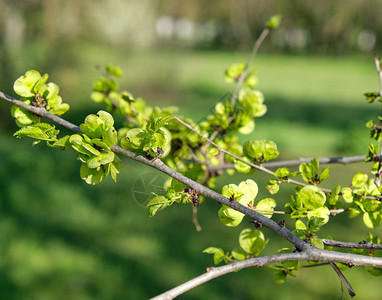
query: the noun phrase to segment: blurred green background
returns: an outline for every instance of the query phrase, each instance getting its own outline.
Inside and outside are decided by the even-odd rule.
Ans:
[[[284,16],[282,26],[266,40],[254,64],[260,79],[259,88],[265,95],[268,112],[266,116],[257,119],[255,132],[241,140],[267,138],[277,142],[282,159],[322,156],[358,155],[367,154],[368,132],[363,123],[381,113],[379,105],[367,105],[361,93],[378,90],[378,81],[372,55],[381,49],[382,20],[379,15],[382,3],[378,1],[288,1],[207,1],[114,0],[110,1],[2,0],[0,4],[0,89],[13,96],[12,83],[29,68],[50,74],[50,80],[60,85],[60,94],[72,107],[65,117],[78,125],[85,116],[102,108],[89,100],[93,80],[99,76],[95,66],[111,63],[121,66],[125,73],[120,86],[147,100],[150,105],[178,105],[181,114],[199,120],[228,92],[235,87],[224,82],[224,69],[233,62],[246,62],[253,42],[270,15],[280,13]],[[32,147],[31,140],[16,140],[12,135],[17,128],[10,115],[10,104],[0,100],[0,299],[147,299],[200,274],[212,263],[212,256],[201,253],[206,247],[215,246],[230,250],[238,245],[238,234],[248,223],[232,228],[223,227],[217,216],[218,204],[207,199],[197,212],[203,231],[194,230],[191,207],[174,206],[149,219],[146,211],[133,191],[148,193],[158,188],[155,184],[146,187],[138,184],[154,178],[160,183],[166,180],[165,176],[141,164],[125,159],[117,185],[108,179],[98,186],[88,186],[79,177],[79,164],[73,151],[51,150],[42,144]],[[341,294],[339,279],[330,267],[301,269],[296,278],[288,278],[287,283],[278,287],[273,280],[273,273],[265,269],[248,269],[213,280],[179,297],[184,299],[337,299]],[[325,226],[321,236],[330,235],[335,239],[355,242],[365,239],[367,231],[359,219],[349,221],[346,215],[338,215],[332,224]],[[361,299],[379,299],[380,278],[372,277],[362,269],[353,268],[344,272]],[[325,186],[331,189],[336,183],[348,186],[354,173],[371,167],[357,164],[349,166],[332,166],[332,178]],[[264,228],[264,234],[272,240],[263,254],[271,254],[278,248],[291,246]],[[269,177],[256,172],[253,177],[260,185],[259,199],[269,196],[264,187]],[[245,175],[219,177],[216,186],[244,181]],[[281,210],[292,187],[287,187],[275,197]]]

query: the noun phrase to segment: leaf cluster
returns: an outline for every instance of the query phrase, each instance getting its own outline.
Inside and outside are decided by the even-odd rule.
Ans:
[[[239,236],[239,243],[240,247],[233,249],[230,253],[225,251],[221,248],[213,247],[209,247],[204,250],[203,249],[203,253],[212,254],[213,256],[214,264],[217,265],[222,262],[229,263],[236,261],[241,261],[249,258],[256,257],[260,254],[268,243],[269,239],[265,239],[264,234],[259,230],[243,229]]]
[[[94,185],[99,183],[109,174],[111,175],[114,181],[116,181],[116,176],[121,170],[120,160],[116,154],[109,149],[117,142],[117,133],[114,127],[114,119],[110,114],[104,111],[100,111],[95,115],[92,114],[87,116],[84,123],[79,126],[83,133],[84,134],[75,134],[70,137],[69,141],[73,149],[77,151],[79,159],[82,163],[80,170],[81,178],[90,184]]]

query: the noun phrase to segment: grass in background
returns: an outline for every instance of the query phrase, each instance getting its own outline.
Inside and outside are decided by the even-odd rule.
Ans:
[[[1,109],[8,118],[1,121],[3,131],[0,136],[0,242],[0,294],[7,299],[136,299],[146,299],[202,273],[204,269],[212,264],[212,257],[200,252],[209,246],[216,246],[229,250],[238,246],[238,233],[249,224],[245,222],[237,228],[228,228],[219,223],[217,214],[218,204],[208,200],[199,208],[199,217],[203,230],[199,233],[192,227],[190,207],[174,206],[149,219],[145,209],[134,200],[132,188],[137,179],[144,174],[158,172],[134,162],[124,159],[124,168],[116,184],[108,180],[95,187],[86,185],[79,177],[79,165],[73,151],[62,152],[48,149],[43,145],[31,146],[31,140],[16,141],[11,135],[15,128],[9,116],[9,105],[1,101]],[[270,138],[277,142],[283,158],[306,156],[353,154],[365,154],[368,138],[364,123],[379,114],[379,108],[365,103],[361,93],[377,89],[377,78],[372,59],[352,57],[340,58],[277,56],[259,55],[254,62],[260,78],[259,88],[265,95],[269,114],[257,120],[255,133],[250,138]],[[235,62],[246,61],[248,55],[243,53],[167,51],[145,52],[131,52],[112,49],[82,47],[77,50],[76,67],[53,70],[50,79],[60,85],[63,98],[73,106],[67,117],[76,124],[82,122],[86,114],[95,112],[101,108],[89,101],[92,80],[98,76],[95,65],[113,63],[121,66],[125,72],[120,86],[144,98],[152,105],[178,105],[180,110],[179,114],[201,119],[226,92],[233,90],[233,86],[224,82],[223,74],[226,67]],[[319,269],[302,269],[295,279],[288,279],[285,285],[276,286],[272,279],[273,273],[264,269],[249,269],[214,280],[184,295],[180,299],[289,299],[302,298],[316,299],[340,297],[339,279],[330,268],[324,267]],[[354,268],[344,272],[361,298],[378,299],[374,292],[380,279],[369,276],[364,270]],[[365,231],[359,221],[350,225],[346,216],[338,216],[335,227],[325,228],[325,233],[335,232],[335,238],[341,239],[351,231],[355,242],[365,238]],[[359,166],[333,167],[333,181],[346,185]],[[264,234],[272,240],[265,253],[271,253],[271,248],[291,246],[265,229]],[[257,172],[252,176],[260,185],[259,199],[269,196],[263,187],[268,178]],[[228,183],[237,183],[245,179],[245,175],[237,174],[233,177],[225,176],[218,179],[218,186]],[[282,203],[288,194],[282,193],[275,198]]]

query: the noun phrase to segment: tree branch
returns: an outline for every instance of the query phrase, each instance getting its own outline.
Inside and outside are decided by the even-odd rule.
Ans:
[[[353,297],[356,295],[352,287],[343,274],[336,264],[333,262],[329,262],[332,267],[339,277],[341,281],[341,288],[343,283],[347,289],[350,296]]]
[[[327,164],[343,164],[345,165],[354,163],[363,162],[367,155],[359,155],[357,156],[331,157],[323,157],[318,159],[320,165]],[[298,159],[279,161],[266,162],[262,164],[263,167],[268,168],[272,168],[289,167],[298,166],[302,163],[307,163],[311,162],[313,158],[300,158]],[[225,170],[230,169],[234,169],[234,164],[227,164],[223,165],[209,165],[208,168],[211,171]]]
[[[5,100],[25,109],[41,117],[43,117],[49,119],[58,124],[71,130],[75,132],[81,132],[80,128],[77,126],[57,116],[52,114],[44,108],[37,107],[29,105],[22,101],[16,99],[0,91],[0,98],[2,98]]]
[[[371,257],[345,253],[335,252],[323,250],[314,247],[310,247],[301,252],[290,253],[273,255],[253,258],[219,267],[212,268],[208,268],[206,273],[194,278],[189,281],[151,299],[152,300],[166,300],[171,299],[184,293],[195,287],[220,276],[246,268],[251,267],[261,267],[271,263],[287,261],[313,261],[334,262],[338,262],[354,266],[369,266],[382,268],[382,258],[376,257]]]
[[[113,152],[133,159],[137,161],[157,169],[162,172],[194,189],[198,193],[210,198],[218,202],[234,209],[256,220],[266,227],[270,229],[293,244],[300,251],[304,250],[308,245],[301,239],[295,235],[285,227],[282,227],[272,220],[257,212],[249,208],[242,205],[238,201],[233,201],[210,189],[194,181],[170,168],[159,159],[153,160],[149,160],[141,156],[127,150],[117,145],[115,145],[110,148]],[[42,108],[37,108],[15,99],[1,92],[0,93],[0,97],[12,103],[20,106],[34,113],[39,116],[44,117],[76,132],[81,132],[79,127],[59,117],[52,114],[48,111]]]
[[[251,259],[217,268],[213,268],[207,273],[196,278],[185,284],[186,288],[182,288],[178,290],[177,295],[216,277],[245,268],[253,266],[259,267],[274,262],[293,260],[304,260],[338,262],[354,266],[366,266],[382,268],[382,258],[321,250],[307,243],[295,235],[285,227],[280,225],[272,220],[253,210],[227,198],[216,192],[190,179],[170,168],[159,159],[153,160],[149,160],[141,156],[115,145],[110,148],[116,153],[133,159],[146,165],[151,166],[194,189],[196,192],[234,209],[256,220],[293,244],[298,252],[294,253],[275,255]],[[14,104],[24,108],[41,117],[44,117],[76,132],[81,132],[79,127],[61,118],[54,115],[42,108],[37,108],[20,101],[0,92],[0,97]],[[176,295],[170,293],[170,297],[163,296],[157,299],[170,299]]]
[[[372,250],[376,249],[378,250],[382,250],[382,244],[379,244],[369,243],[365,241],[362,241],[358,243],[346,242],[332,240],[326,239],[322,239],[323,243],[328,246],[343,248],[363,249],[372,249]]]
[[[375,185],[376,184],[378,188],[379,187],[381,186],[382,166],[382,140],[379,136],[380,141],[379,158],[378,169],[376,173]],[[375,63],[378,74],[379,80],[379,96],[382,97],[382,78],[381,63],[380,59],[377,54],[375,57]],[[381,124],[381,119],[380,121],[380,126]]]
[[[169,300],[174,298],[200,285],[213,279],[224,275],[230,273],[235,272],[242,269],[250,267],[261,267],[271,263],[287,261],[304,260],[308,259],[307,253],[301,253],[297,252],[295,253],[288,253],[266,256],[253,258],[242,261],[235,262],[233,263],[218,267],[211,267],[207,268],[205,273],[186,282],[170,290],[151,299],[152,300]]]
[[[359,156],[355,156],[333,157],[328,157],[318,158],[319,164],[332,164],[336,163],[341,164],[345,164],[343,165],[354,163],[363,162],[366,157],[366,155],[357,155]],[[303,163],[307,163],[311,162],[312,158],[298,158],[300,159],[281,161],[267,162],[263,164],[265,166],[263,167],[271,168],[288,167],[301,165],[299,164]]]

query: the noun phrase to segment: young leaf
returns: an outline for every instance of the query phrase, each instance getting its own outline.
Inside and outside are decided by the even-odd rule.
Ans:
[[[15,82],[13,88],[15,92],[19,95],[23,97],[32,97],[36,94],[35,93],[33,89],[36,83],[40,80],[41,76],[40,72],[33,70],[31,70],[26,72],[23,76],[19,77]]]
[[[149,217],[150,217],[154,216],[157,212],[157,211],[162,209],[166,207],[168,205],[169,201],[166,197],[162,196],[156,196],[148,201],[146,205],[147,209],[148,207],[148,211]]]
[[[352,203],[354,198],[353,193],[353,192],[350,188],[346,187],[343,187],[341,193],[343,198],[346,203]]]
[[[264,235],[261,231],[257,230],[245,229],[241,231],[239,238],[239,242],[242,249],[248,253],[253,255],[257,257],[260,253],[265,247],[269,240],[265,240]]]
[[[301,189],[301,190],[297,192],[297,200],[302,202],[307,209],[310,210],[314,210],[323,206],[324,206],[326,200],[326,196],[325,195],[318,187],[314,186],[306,186]]]
[[[280,182],[276,180],[271,180],[273,179],[269,180],[268,185],[267,183],[266,189],[268,190],[270,194],[274,194],[278,193],[280,186]]]
[[[274,199],[270,198],[267,198],[262,200],[256,205],[256,209],[258,210],[269,211],[273,211],[276,205],[276,201]],[[269,218],[271,218],[273,214],[272,212],[269,213],[261,212],[260,213]]]
[[[355,175],[352,180],[352,185],[355,187],[361,187],[366,183],[368,179],[368,175],[366,173],[360,172]]]
[[[283,178],[288,176],[290,173],[290,172],[289,168],[285,167],[284,167],[277,169],[275,172],[275,177]]]
[[[223,250],[224,249],[214,247],[210,247],[202,251],[204,252],[202,253],[213,254],[214,260],[214,264],[216,265],[220,263],[221,262],[226,259],[226,256]]]
[[[274,29],[278,28],[281,22],[282,16],[280,15],[273,15],[273,17],[272,15],[266,24],[266,27],[269,29]]]
[[[243,249],[239,248],[237,248],[235,249],[231,252],[233,258],[238,261],[241,261],[246,259],[249,258],[248,252],[247,254]]]

